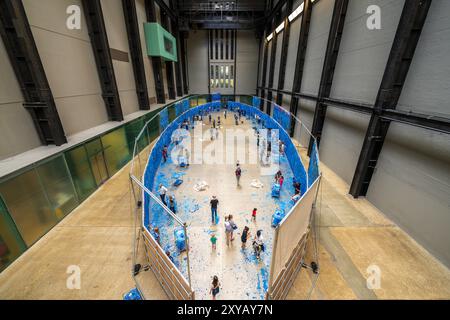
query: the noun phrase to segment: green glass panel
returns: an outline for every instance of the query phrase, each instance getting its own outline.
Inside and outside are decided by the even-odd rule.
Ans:
[[[117,129],[101,137],[101,140],[103,145],[107,168],[110,176],[114,175],[116,173],[131,160],[131,154],[128,147],[128,143],[124,126]]]
[[[80,146],[66,152],[65,155],[68,167],[80,201],[84,200],[96,190],[97,185],[91,169],[87,152],[84,146]]]
[[[88,155],[89,158],[93,156],[95,156],[103,151],[102,143],[101,143],[100,139],[95,139],[85,144]]]
[[[147,129],[149,134],[150,140],[152,143],[159,135],[159,117],[157,117],[154,119],[148,124]]]
[[[26,246],[21,237],[13,221],[8,212],[6,207],[1,198],[0,199],[0,272],[2,271],[19,256],[26,250]]]
[[[144,121],[145,123],[149,121],[163,109],[161,108],[158,109],[150,112],[144,116]]]
[[[145,123],[143,118],[141,118],[127,124],[125,127],[125,130],[128,143],[128,147],[131,154],[133,153],[134,149],[135,140],[138,136],[143,128],[143,127]],[[141,136],[139,137],[138,142],[138,148],[142,151],[148,144],[148,138],[147,134],[144,130]]]
[[[168,107],[169,123],[170,123],[174,120],[176,119],[176,110],[175,105],[172,105]]]
[[[191,109],[193,107],[199,106],[198,105],[198,99],[196,98],[191,98],[190,100],[189,98],[190,104]]]
[[[252,105],[253,101],[253,97],[251,96],[246,95],[244,96],[240,96],[239,99],[240,102],[248,105]]]
[[[199,96],[198,101],[198,105],[200,106],[206,104],[208,100],[205,98],[200,98]]]
[[[53,210],[57,218],[61,219],[70,212],[79,204],[72,180],[63,156],[62,155],[42,164],[36,168],[45,190]]]
[[[30,246],[55,225],[57,224],[58,220],[53,211],[39,178],[36,170],[32,169],[4,182],[0,186],[0,193],[8,208],[10,213],[26,244]]]

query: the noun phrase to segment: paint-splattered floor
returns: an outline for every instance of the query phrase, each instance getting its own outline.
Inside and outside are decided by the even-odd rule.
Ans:
[[[242,159],[237,159],[240,152],[249,153],[244,144],[236,147],[235,159],[240,161],[242,169],[241,187],[237,187],[234,171],[236,164],[191,164],[188,169],[180,169],[170,159],[158,169],[155,182],[155,189],[162,183],[169,188],[169,194],[175,195],[178,208],[178,216],[188,224],[188,232],[190,243],[190,266],[192,283],[197,299],[210,299],[209,290],[213,275],[217,275],[221,283],[221,291],[217,299],[263,299],[267,289],[274,231],[271,226],[273,213],[280,208],[288,211],[292,205],[291,198],[293,194],[292,179],[293,175],[285,156],[280,158],[280,167],[286,180],[279,199],[271,197],[271,188],[274,180],[273,176],[261,176],[260,164],[245,164]],[[178,254],[174,244],[173,230],[176,226],[172,219],[165,220],[158,217],[158,225],[161,230],[161,242],[164,249],[170,251],[181,271],[187,276],[186,253]],[[238,227],[234,240],[228,248],[226,244],[224,229],[224,215],[232,214]],[[263,230],[266,249],[260,261],[256,259],[251,243],[257,230]],[[218,146],[219,140],[210,141],[210,125],[208,119],[203,123],[196,123],[202,127],[205,135],[202,141],[204,151],[209,147],[217,153],[222,153]],[[232,114],[228,113],[227,119],[224,121],[222,112],[220,114],[222,120],[221,133],[228,129],[238,128],[242,130],[251,129],[255,124],[245,118],[243,123],[236,127]],[[219,203],[218,213],[220,221],[216,226],[212,225],[209,201],[213,195],[217,196]],[[245,226],[249,226],[252,237],[247,243],[247,249],[241,249],[240,235]],[[210,185],[206,191],[196,192],[193,188],[197,181],[205,181]],[[215,233],[218,239],[217,250],[212,250],[210,240],[211,233]],[[264,185],[262,189],[253,188],[250,184],[253,179],[259,179]],[[185,181],[179,188],[171,186],[177,175]],[[256,222],[251,221],[251,214],[253,207],[258,209]],[[195,137],[191,131],[193,137],[198,143],[202,137]],[[196,156],[193,152],[191,160]],[[214,117],[220,115],[215,112]]]

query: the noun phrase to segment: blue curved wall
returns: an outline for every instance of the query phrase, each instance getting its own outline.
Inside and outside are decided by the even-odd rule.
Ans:
[[[210,112],[220,110],[221,106],[221,102],[217,101],[192,108],[184,112],[171,123],[167,124],[167,109],[160,114],[160,127],[164,128],[158,140],[154,146],[148,160],[143,179],[144,185],[152,192],[154,187],[155,176],[162,159],[162,150],[165,145],[170,146],[172,133],[179,128],[182,123],[188,118],[191,122],[194,116],[204,112]],[[263,126],[269,129],[279,129],[279,138],[285,145],[285,152],[290,166],[297,181],[301,182],[301,191],[303,195],[314,180],[308,179],[308,175],[302,162],[295,146],[286,130],[274,119],[257,108],[252,106],[237,102],[228,102],[228,108],[233,110],[238,108],[250,116],[257,116],[261,119]],[[143,205],[144,215],[144,226],[148,228],[149,222],[149,196],[144,192],[144,201]],[[314,161],[310,162],[309,170],[315,178],[318,173],[318,157],[314,157]],[[186,104],[178,107],[178,112],[187,108]],[[260,103],[259,98],[254,97],[254,103]],[[311,163],[317,167],[312,169]]]

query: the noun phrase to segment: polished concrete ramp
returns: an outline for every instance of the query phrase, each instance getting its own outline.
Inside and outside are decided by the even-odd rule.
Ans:
[[[316,209],[319,241],[318,250],[320,273],[313,291],[310,286],[315,282],[316,276],[309,270],[303,268],[288,296],[289,299],[390,299],[450,299],[450,271],[437,261],[405,233],[387,219],[365,199],[353,199],[347,195],[348,186],[322,163],[323,179]],[[128,165],[25,253],[0,275],[0,299],[121,299],[123,294],[134,287],[131,275],[131,263],[134,221],[131,209],[131,197],[129,189],[129,166]],[[146,278],[146,298],[160,299],[165,298],[165,294],[149,270],[139,275]],[[66,281],[69,276],[66,272],[69,265],[78,265],[81,270],[81,290],[67,290]],[[376,264],[381,270],[381,289],[369,290],[366,284],[367,268]],[[309,244],[307,264],[314,258],[314,248],[312,240]],[[236,280],[232,283],[222,281],[223,286],[236,285]],[[306,149],[299,149],[304,157]]]

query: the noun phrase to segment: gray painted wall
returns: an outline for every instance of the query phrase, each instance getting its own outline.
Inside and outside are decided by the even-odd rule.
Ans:
[[[434,0],[431,5],[426,22],[405,83],[399,103],[398,109],[405,110],[428,113],[449,117],[450,113],[449,103],[450,99],[450,61],[449,57],[450,49],[450,21],[449,17],[450,9],[450,1],[444,0]]]
[[[391,124],[367,197],[372,202],[448,266],[450,266],[450,143],[449,136],[442,134],[399,124]],[[406,81],[399,104],[399,109],[449,116],[450,61],[448,55],[450,47],[450,21],[447,15],[450,10],[450,2],[445,0],[433,1],[412,63]]]
[[[121,105],[124,116],[135,112],[139,110],[139,106],[137,98],[133,68],[129,52],[128,37],[126,28],[121,0],[101,0],[102,7],[109,44],[110,48],[122,51],[128,53],[129,62],[113,60],[113,67],[118,88]]]
[[[290,33],[288,51],[287,56],[285,80],[284,89],[291,90],[293,83],[295,70],[296,60],[298,48],[298,41],[300,32],[302,17],[298,17],[297,19],[293,21],[290,27]]]
[[[77,0],[44,0],[40,1],[24,0],[24,5],[35,41],[52,91],[54,96],[57,109],[65,131],[68,136],[104,123],[108,121],[107,114],[101,94],[101,89],[90,41],[87,30],[85,19],[83,17],[81,30],[70,30],[66,28],[66,8],[70,5],[75,4],[81,6],[81,2]]]
[[[364,0],[354,1],[349,1],[344,28],[335,71],[331,93],[331,97],[357,102],[368,103],[374,103],[378,92],[384,71],[387,62],[404,4],[404,0]],[[381,30],[369,30],[366,25],[368,15],[366,13],[368,5],[378,5],[381,9]]]
[[[367,198],[379,208],[401,227],[414,237],[420,243],[448,266],[450,266],[450,235],[449,230],[450,220],[450,142],[447,135],[434,133],[418,128],[408,127],[401,124],[391,124],[387,138],[380,156],[379,161],[368,192]]]
[[[303,76],[301,93],[314,94],[314,95],[318,93],[326,48],[333,10],[334,4],[334,0],[321,0],[314,4],[312,10],[310,27],[307,48],[305,58],[305,63]]]
[[[143,56],[144,66],[146,77],[147,86],[149,97],[151,101],[156,101],[156,96],[155,83],[153,73],[153,69],[150,58],[147,54],[147,50],[145,36],[143,26],[146,21],[145,0],[136,0],[136,8],[137,14],[140,33],[140,37],[142,49]]]
[[[54,96],[57,109],[67,137],[108,122],[106,110],[102,97],[101,88],[85,20],[82,11],[81,30],[69,30],[66,26],[66,7],[74,4],[82,7],[80,0],[43,0],[39,1],[23,0],[24,6],[47,77]],[[15,76],[2,41],[0,41],[0,117],[0,135],[5,138],[0,140],[0,160],[35,148],[41,145],[30,115],[22,106],[23,98]],[[128,42],[121,0],[102,0],[102,6],[110,47],[122,51],[129,52]],[[138,110],[134,76],[131,63],[112,60],[124,115],[128,115]],[[155,99],[155,93],[153,73],[151,62],[147,54],[143,26],[146,21],[145,0],[136,0],[147,85],[150,99]]]
[[[404,1],[375,0],[350,0],[348,8],[331,90],[331,97],[357,102],[374,103],[376,98],[403,7]],[[370,117],[352,112],[328,107],[323,133],[326,138],[322,140],[320,150],[321,159],[347,182],[351,184],[367,128]],[[366,13],[367,7],[372,4],[378,5],[381,9],[382,25],[382,30],[369,30],[366,25],[368,15]],[[328,5],[327,12],[332,12],[333,8],[330,1],[320,1],[324,7],[320,10],[325,10],[325,5]],[[313,15],[319,5],[313,7]]]
[[[268,87],[269,80],[269,76],[270,72],[269,73],[271,60],[272,52],[272,48],[273,42],[272,40],[268,43],[267,58],[266,70],[265,87]],[[267,98],[267,93],[266,96]]]
[[[450,234],[448,230],[450,223],[450,141],[446,135],[400,124],[392,124],[390,129],[367,195],[368,199],[433,254],[450,267]],[[356,102],[371,103],[375,101],[403,7],[405,1],[373,0],[350,0],[331,92],[332,97]],[[399,103],[398,109],[449,116],[450,86],[450,61],[448,57],[450,50],[450,21],[447,16],[450,11],[450,0],[433,0]],[[369,116],[329,107],[324,126],[320,152],[321,160],[349,184],[351,183],[369,121]],[[319,86],[333,8],[335,0],[321,0],[314,4],[301,91],[308,94],[317,94]],[[299,18],[292,25],[287,61],[287,70],[294,70],[300,24]],[[382,30],[371,31],[366,28],[367,17],[366,10],[370,4],[381,6]],[[298,116],[307,128],[311,130],[316,102],[300,99]],[[308,146],[309,138],[305,128],[296,126],[295,137],[304,146]],[[285,89],[292,89],[293,73],[286,72]],[[288,108],[290,101],[290,96],[283,96],[283,107]]]
[[[278,85],[280,66],[280,62],[281,52],[283,40],[283,35],[284,31],[281,31],[277,36],[276,56],[274,69],[273,84],[273,85],[276,89]]]
[[[236,41],[237,45],[236,50],[236,94],[255,94],[255,89],[257,78],[258,59],[257,59],[259,48],[259,41],[256,37],[254,31],[240,30],[242,31],[237,31],[237,37]]]
[[[187,58],[190,93],[197,93],[201,94],[208,93],[208,84],[209,80],[208,69],[208,32],[204,30],[189,31],[189,37],[187,41]]]
[[[0,160],[37,147],[41,144],[36,130],[29,112],[23,106],[23,97],[18,83],[11,65],[2,39],[0,37],[0,129]]]

